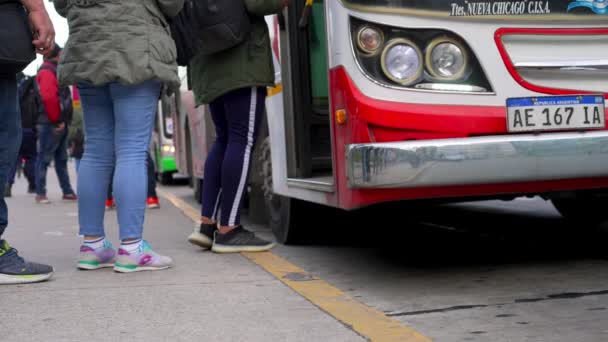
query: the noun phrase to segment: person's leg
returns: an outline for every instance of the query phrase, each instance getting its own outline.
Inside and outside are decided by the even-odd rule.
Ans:
[[[77,180],[79,221],[80,225],[80,234],[93,240],[105,236],[104,227],[104,218],[105,212],[104,208],[106,192],[114,165],[114,116],[113,105],[107,85],[98,87],[82,84],[78,86],[83,110],[83,116],[86,146],[79,170],[79,176]]]
[[[265,251],[272,248],[274,244],[258,238],[252,233],[240,226],[240,212],[243,200],[248,183],[249,172],[258,131],[264,111],[265,87],[254,87],[232,91],[224,96],[225,108],[229,134],[227,147],[221,170],[222,177],[221,182],[222,193],[221,204],[220,227],[212,248],[213,252],[224,253],[248,251],[252,252]]]
[[[0,126],[0,184],[4,185],[7,180],[7,175],[9,168],[15,161],[21,141],[21,118],[19,112],[17,97],[17,87],[15,78],[0,78],[0,122],[3,122]],[[30,283],[44,281],[50,278],[53,274],[53,269],[51,266],[28,262],[18,255],[16,249],[10,247],[5,240],[0,240],[0,284],[7,284]],[[4,196],[4,189],[0,187],[0,239],[6,228],[8,223],[8,212]]]
[[[215,225],[220,206],[222,171],[222,164],[228,144],[228,124],[226,119],[225,104],[222,96],[211,103],[209,107],[211,116],[215,127],[216,135],[215,141],[207,157],[204,168],[205,180],[203,183],[202,196],[202,223]]]
[[[114,82],[110,88],[111,93],[114,103],[114,110],[116,123],[115,140],[116,163],[113,192],[117,207],[121,244],[114,270],[120,272],[128,272],[165,269],[171,266],[172,260],[153,251],[150,247],[142,238],[147,190],[146,169],[147,154],[161,85],[156,81],[147,81],[139,85],[125,86]]]
[[[213,243],[215,233],[217,229],[217,218],[221,201],[221,174],[222,164],[227,146],[228,142],[228,125],[226,119],[225,107],[223,97],[221,97],[211,102],[209,107],[216,132],[216,139],[206,159],[204,172],[205,174],[205,179],[203,183],[202,196],[201,222],[200,226],[195,228],[194,232],[189,235],[188,240],[191,243],[204,248],[211,248]]]
[[[0,186],[2,186],[0,193],[0,239],[8,224],[8,211],[4,196],[4,187],[7,182],[8,173],[10,169],[15,163],[21,141],[21,136],[22,132],[17,97],[17,86],[15,78],[7,79],[0,78],[0,122],[3,122],[0,126]]]
[[[147,188],[147,197],[150,198],[157,198],[156,187],[156,182],[155,171],[154,162],[151,157],[149,151],[147,154],[147,179],[148,183]]]
[[[36,179],[36,188],[37,200],[42,200],[46,198],[46,176],[48,167],[54,156],[55,146],[56,146],[54,129],[53,125],[44,123],[37,126],[38,138],[37,155],[35,175]],[[45,203],[49,201],[41,201]]]
[[[23,130],[23,136],[20,155],[25,159],[25,163],[24,172],[26,177],[28,181],[28,192],[32,192],[35,191],[35,173],[36,151],[36,133],[34,129],[29,128]]]
[[[222,210],[220,223],[221,227],[237,227],[240,223],[240,211],[248,180],[249,172],[258,131],[264,111],[265,89],[255,87],[232,91],[225,96],[226,111],[229,134],[228,145],[222,165],[222,202],[221,206]]]
[[[59,142],[54,154],[55,170],[65,199],[71,199],[75,200],[74,191],[71,185],[67,165],[68,158],[67,147],[68,133],[69,127],[66,126],[63,132],[59,138]]]

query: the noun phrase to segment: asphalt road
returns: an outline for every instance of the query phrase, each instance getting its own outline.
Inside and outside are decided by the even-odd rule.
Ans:
[[[368,306],[375,308],[436,341],[598,341],[608,341],[608,255],[606,226],[596,231],[564,220],[549,203],[539,198],[523,198],[513,201],[490,201],[445,205],[383,205],[351,213],[329,213],[310,226],[309,242],[301,246],[278,246],[273,252],[341,289]],[[190,190],[182,185],[165,188],[195,206]],[[265,237],[271,237],[268,226],[248,224]]]

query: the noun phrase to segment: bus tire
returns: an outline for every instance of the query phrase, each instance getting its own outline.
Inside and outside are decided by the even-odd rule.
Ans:
[[[300,217],[301,215],[301,202],[298,200],[275,194],[273,190],[272,169],[270,145],[270,140],[267,136],[261,143],[260,148],[259,162],[261,163],[261,174],[263,181],[262,188],[264,196],[264,202],[267,214],[269,225],[277,241],[283,244],[296,244],[300,243],[304,240]]]
[[[159,173],[159,182],[163,185],[168,185],[172,183],[173,179],[172,173],[168,172],[162,172],[164,173]]]
[[[608,197],[601,197],[596,195],[586,194],[585,195],[581,194],[573,197],[559,198],[555,198],[551,200],[552,203],[559,213],[566,219],[580,226],[576,228],[589,228],[594,229],[600,224],[608,220]]]

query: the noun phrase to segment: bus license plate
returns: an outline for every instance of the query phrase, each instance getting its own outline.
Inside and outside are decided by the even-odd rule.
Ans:
[[[584,129],[605,128],[605,114],[604,97],[600,95],[576,95],[574,96],[559,96],[539,97],[513,98],[507,99],[507,126],[509,132],[549,131],[579,129]]]

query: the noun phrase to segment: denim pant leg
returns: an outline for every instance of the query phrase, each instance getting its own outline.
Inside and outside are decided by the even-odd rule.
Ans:
[[[0,78],[0,121],[2,124],[0,126],[0,219],[0,237],[8,225],[8,209],[4,197],[4,187],[7,181],[7,175],[12,164],[14,164],[16,159],[21,141],[21,118],[19,112],[17,97],[17,86],[15,78]]]
[[[114,173],[113,186],[114,197],[116,204],[121,240],[137,238],[142,238],[147,191],[147,172],[146,159],[158,101],[160,93],[160,81],[147,81],[138,85],[127,86],[116,83],[110,84],[110,90],[114,105],[116,138],[115,136],[116,166]]]
[[[69,127],[66,127],[63,133],[59,136],[58,145],[54,155],[55,169],[62,191],[64,195],[75,194],[71,186],[67,165],[68,157],[67,149],[68,131]]]
[[[79,222],[81,235],[98,236],[105,236],[104,226],[105,204],[106,194],[114,164],[114,114],[113,105],[108,86],[92,86],[80,84],[78,88],[80,93],[83,115],[86,148],[79,169],[79,175],[77,179]]]
[[[53,158],[57,145],[56,135],[54,131],[54,126],[51,124],[46,123],[37,125],[37,131],[39,135],[37,147],[36,174],[35,172],[36,180],[36,195],[46,195],[47,191],[46,184],[46,177],[48,168]]]
[[[34,129],[29,128],[23,130],[23,135],[21,147],[20,152],[20,157],[23,157],[25,160],[24,173],[28,181],[30,187],[34,188],[35,184],[35,177],[36,149],[36,139],[37,141],[36,132]]]

